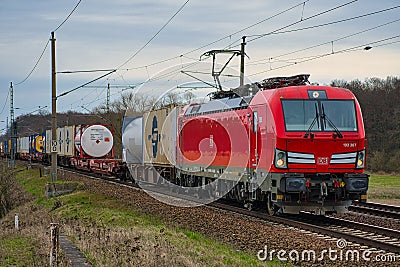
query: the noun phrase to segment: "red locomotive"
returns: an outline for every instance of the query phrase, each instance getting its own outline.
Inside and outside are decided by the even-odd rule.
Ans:
[[[310,211],[317,214],[334,213],[344,213],[353,200],[366,201],[369,175],[364,174],[366,151],[366,142],[362,115],[359,104],[353,93],[346,89],[325,86],[307,85],[308,75],[299,75],[294,77],[268,79],[250,86],[250,90],[256,93],[252,96],[241,97],[233,94],[202,104],[193,104],[184,108],[178,119],[177,177],[180,184],[186,186],[202,186],[214,182],[216,196],[242,201],[249,208],[256,204],[265,205],[268,213],[298,213],[302,211]]]

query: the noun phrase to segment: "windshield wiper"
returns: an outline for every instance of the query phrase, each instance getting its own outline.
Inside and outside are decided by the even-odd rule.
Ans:
[[[309,127],[304,136],[304,138],[308,138],[309,134],[312,138],[313,134],[312,135],[311,130],[317,121],[317,125],[319,129],[320,125],[319,127],[319,116],[318,112],[317,103],[315,103],[315,116]]]
[[[324,127],[326,130],[326,122],[327,120],[330,125],[334,130],[339,138],[343,138],[343,136],[341,132],[340,131],[328,117],[325,113],[324,108],[323,102],[322,104],[322,116],[324,123]]]

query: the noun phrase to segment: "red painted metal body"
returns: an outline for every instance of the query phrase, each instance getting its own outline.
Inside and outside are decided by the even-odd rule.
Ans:
[[[199,165],[206,166],[228,167],[227,166],[247,168],[249,163],[247,159],[249,151],[248,138],[248,130],[250,126],[247,115],[249,109],[241,109],[243,110],[230,111],[212,114],[206,114],[194,117],[181,117],[180,122],[182,126],[179,136],[179,146],[182,157],[178,157],[178,163]]]
[[[232,166],[242,168],[260,168],[275,172],[302,172],[306,173],[347,172],[363,172],[363,168],[355,170],[354,164],[328,164],[333,154],[346,153],[364,149],[366,144],[364,128],[362,116],[358,101],[350,91],[346,89],[318,86],[297,86],[257,92],[247,108],[241,109],[224,111],[196,116],[184,116],[186,109],[180,114],[179,121],[182,130],[178,135],[179,149],[183,155],[178,159],[178,163],[223,167]],[[358,132],[343,132],[343,138],[338,139],[334,132],[315,132],[313,138],[304,138],[305,131],[293,132],[285,131],[284,117],[281,103],[281,99],[309,99],[307,91],[312,89],[326,91],[328,99],[342,99],[354,100],[356,107],[356,112]],[[310,153],[315,154],[315,164],[289,164],[288,169],[277,169],[273,163],[274,152],[275,148],[293,152]],[[257,131],[253,131],[255,110],[258,114]]]
[[[207,104],[187,106],[178,117],[177,165],[185,176],[207,177],[212,180],[219,179],[241,182],[237,195],[240,199],[248,193],[248,199],[264,201],[267,196],[286,213],[297,213],[301,210],[311,210],[322,214],[326,212],[344,212],[351,200],[365,200],[369,176],[364,174],[366,141],[361,110],[358,102],[352,92],[346,89],[324,86],[302,85],[259,91],[252,97],[246,97],[249,103],[230,105],[225,105],[234,99],[214,100]],[[300,130],[289,123],[290,119],[289,115],[299,115],[291,109],[293,103],[299,104],[304,121]],[[259,197],[251,187],[256,184],[261,192]],[[283,165],[279,166],[277,155],[281,155]],[[310,108],[311,112],[301,110],[302,106]],[[315,118],[310,122],[306,121],[306,112],[309,119]],[[348,107],[350,111],[346,111],[343,107]],[[328,116],[334,117],[335,123]],[[339,124],[340,131],[334,124]]]

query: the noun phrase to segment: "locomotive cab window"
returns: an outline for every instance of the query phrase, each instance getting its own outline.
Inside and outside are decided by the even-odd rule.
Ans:
[[[289,100],[287,99],[282,101],[282,105],[286,131],[329,131],[327,132],[335,131],[335,127],[338,131],[351,132],[357,132],[357,124],[355,108],[355,104],[353,100]]]

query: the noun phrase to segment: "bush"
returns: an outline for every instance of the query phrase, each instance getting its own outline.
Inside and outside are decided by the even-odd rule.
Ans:
[[[21,186],[17,182],[15,173],[19,170],[17,169],[13,170],[7,166],[7,163],[0,161],[0,218],[2,218],[11,210],[26,202],[31,200],[31,196],[22,190]]]
[[[12,208],[13,206],[12,195],[13,197],[13,190],[15,187],[15,177],[12,171],[3,163],[0,167],[2,171],[0,175],[0,218],[4,217]]]

